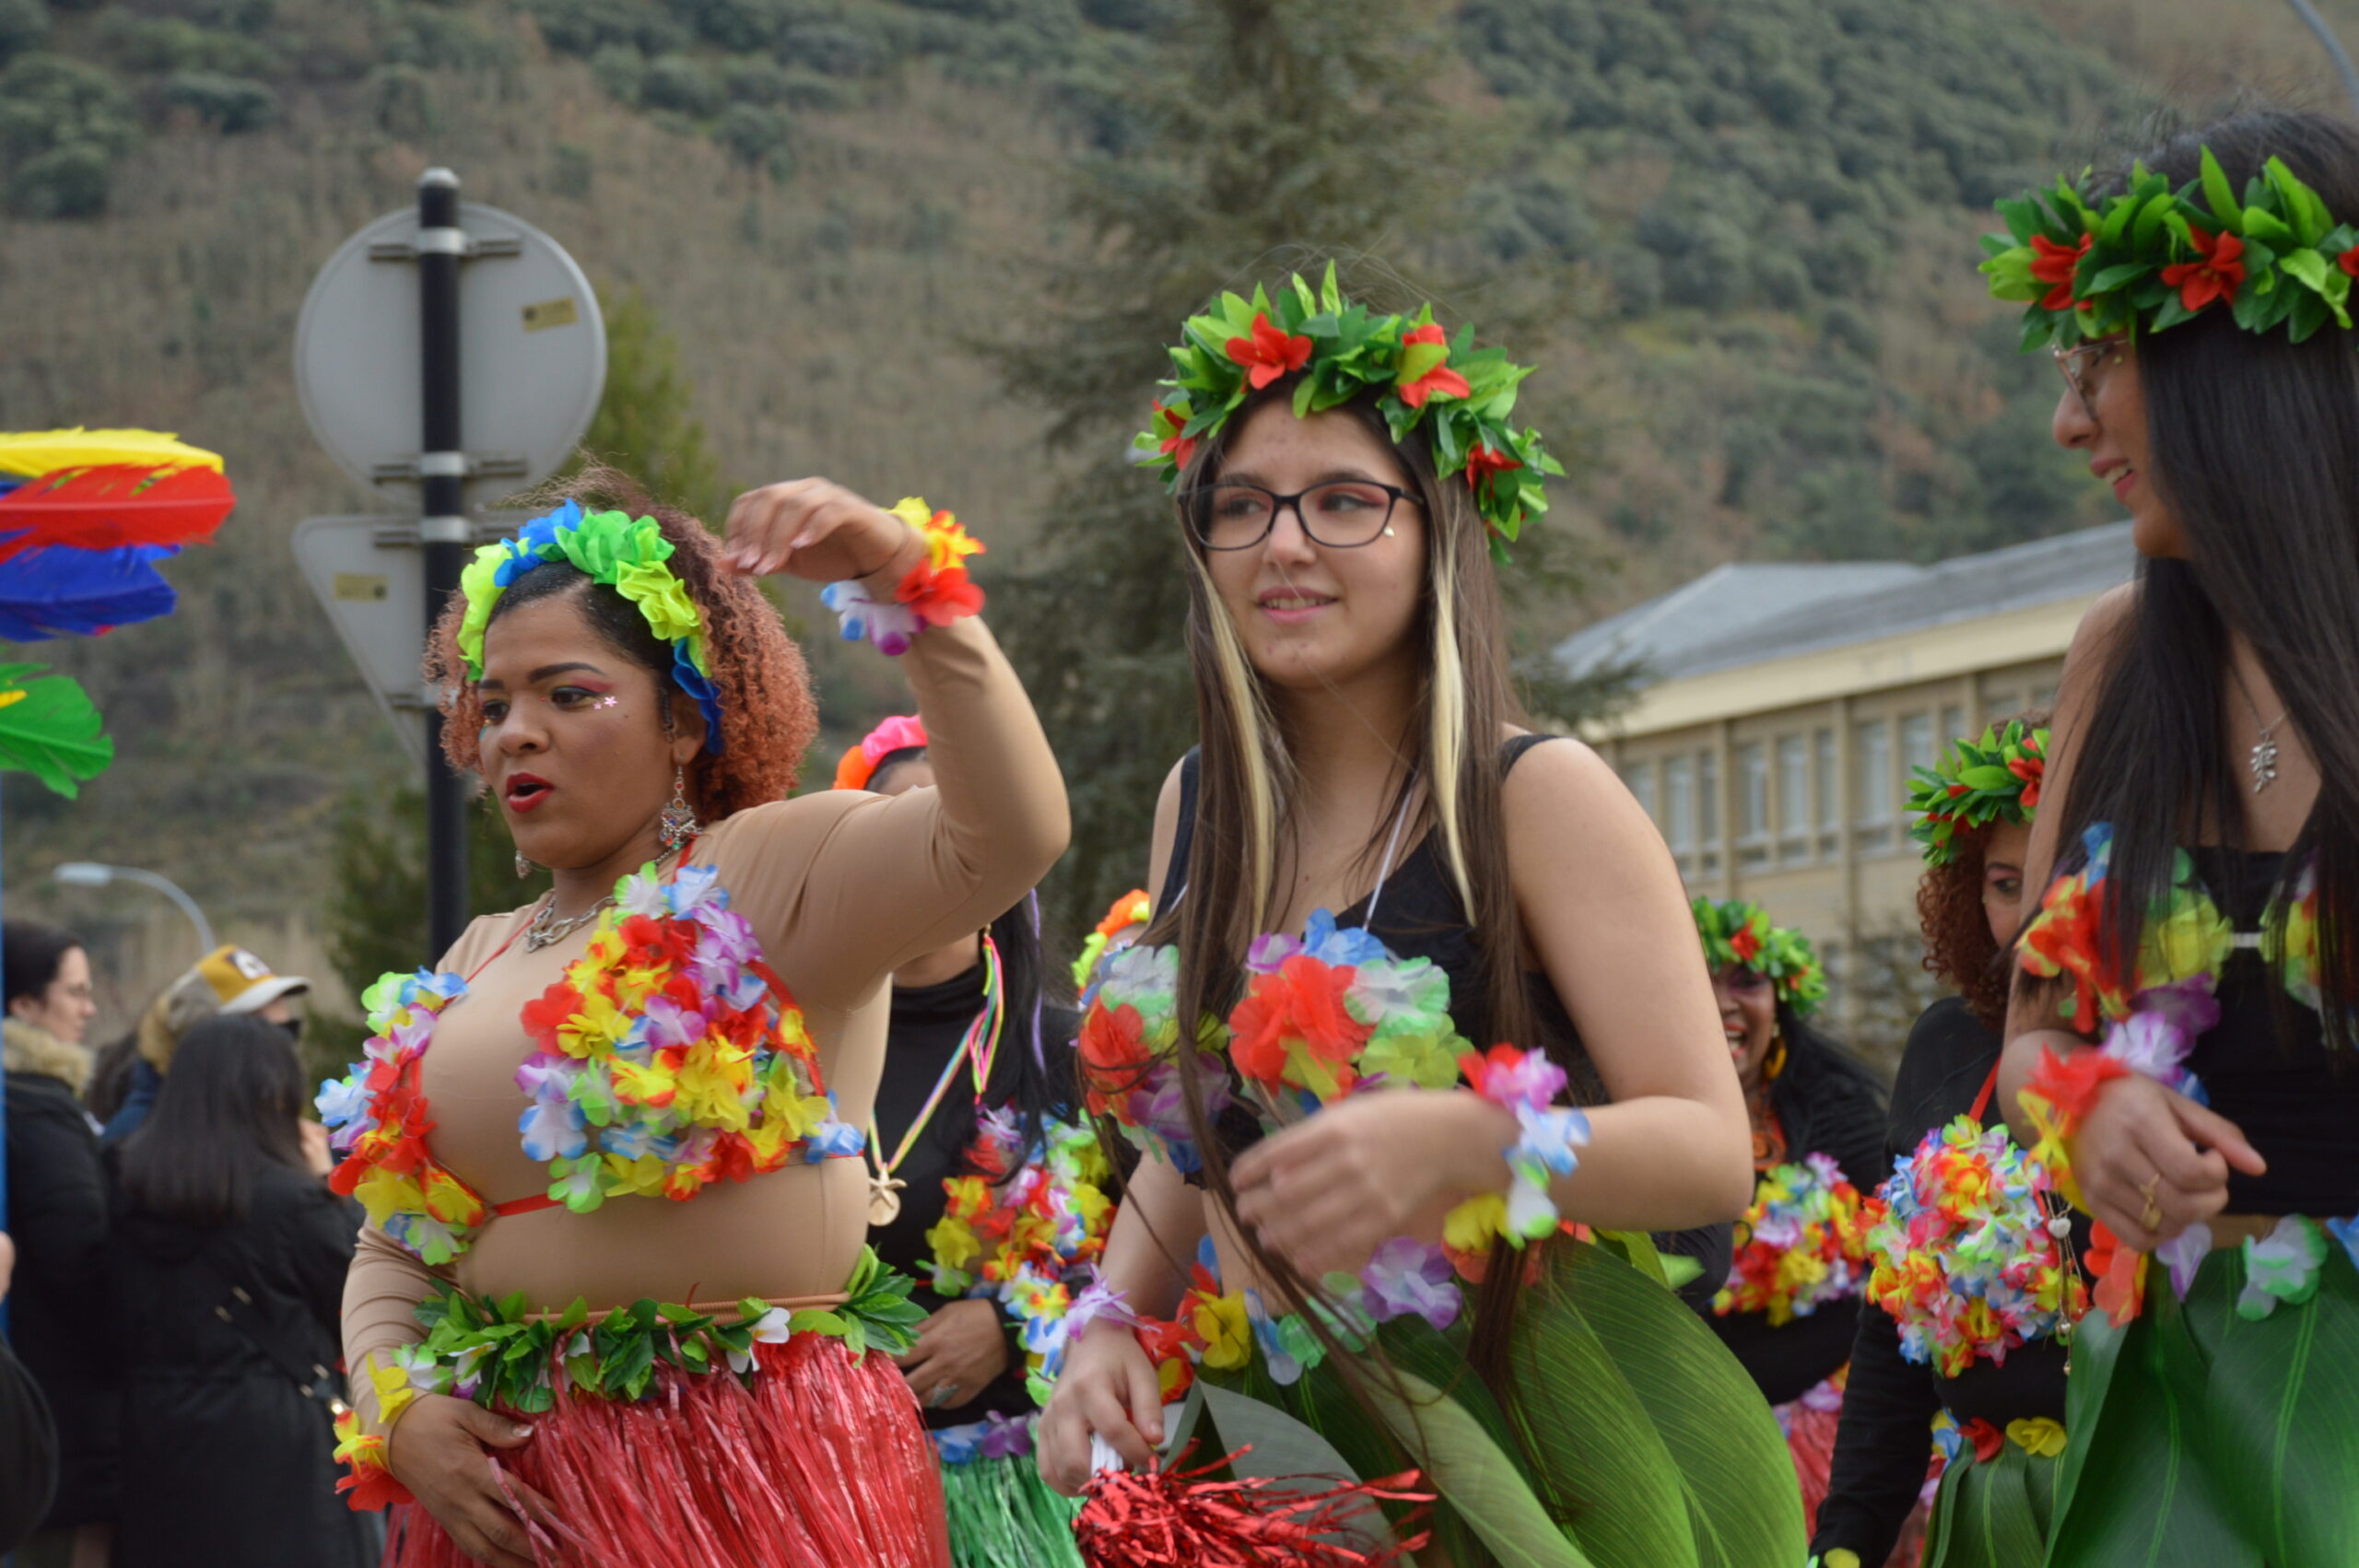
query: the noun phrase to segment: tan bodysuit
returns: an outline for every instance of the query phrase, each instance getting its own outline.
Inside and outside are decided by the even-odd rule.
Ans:
[[[971,617],[923,634],[901,660],[927,729],[937,786],[894,797],[831,790],[746,810],[706,830],[689,859],[716,868],[732,907],[752,924],[769,963],[803,1010],[842,1120],[864,1127],[883,1067],[893,969],[985,924],[1021,899],[1063,851],[1069,825],[1061,775],[1027,696],[987,628]],[[449,1281],[480,1296],[522,1292],[535,1309],[561,1309],[579,1295],[598,1310],[649,1297],[677,1302],[809,1296],[841,1291],[868,1231],[863,1161],[838,1157],[709,1188],[688,1202],[625,1195],[585,1215],[558,1207],[495,1219],[452,1263],[430,1270],[373,1226],[363,1227],[344,1299],[344,1346],[363,1417],[375,1423],[362,1358],[424,1337],[411,1309]],[[477,919],[438,967],[469,977],[468,992],[442,1013],[421,1069],[433,1156],[493,1206],[546,1191],[550,1172],[522,1152],[518,1123],[529,1103],[513,1076],[533,1048],[518,1014],[583,953],[590,929],[536,953],[513,941],[524,910]]]

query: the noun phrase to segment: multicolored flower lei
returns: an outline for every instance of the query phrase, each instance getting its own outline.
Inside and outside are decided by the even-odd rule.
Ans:
[[[343,1156],[329,1178],[334,1191],[358,1199],[372,1223],[430,1267],[447,1262],[462,1251],[490,1212],[483,1199],[431,1156],[427,1139],[435,1125],[418,1084],[419,1068],[441,1012],[466,992],[461,977],[422,969],[411,975],[385,973],[360,998],[371,1034],[344,1080],[323,1082],[315,1102],[334,1151]]]
[[[1746,901],[1692,898],[1691,907],[1709,969],[1745,968],[1768,978],[1778,996],[1800,1016],[1808,1017],[1826,996],[1825,975],[1808,939],[1793,929],[1775,926],[1761,907]]]
[[[2046,729],[2029,730],[2019,720],[2011,720],[2003,729],[1987,728],[1978,742],[1959,738],[1931,769],[1917,768],[1907,802],[1908,809],[1920,814],[1910,834],[1925,846],[1924,858],[1929,866],[1945,866],[1955,859],[1954,837],[1960,829],[1973,830],[2000,821],[2021,826],[2029,823],[2039,802],[2048,734]]]
[[[2209,147],[2201,150],[2200,178],[2180,189],[2141,164],[2132,169],[2126,190],[2100,198],[2092,175],[1996,204],[2010,232],[1982,238],[1991,296],[2027,305],[2021,340],[2024,350],[2168,329],[2220,303],[2243,330],[2263,333],[2283,325],[2296,344],[2330,322],[2350,329],[2349,295],[2359,268],[2359,228],[2337,221],[2318,195],[2274,156],[2247,185],[2241,201]]]
[[[860,1131],[837,1118],[801,1012],[764,960],[750,923],[731,910],[712,867],[688,865],[665,881],[650,867],[622,879],[582,957],[522,1014],[537,1047],[515,1076],[533,1104],[519,1121],[525,1153],[553,1172],[547,1196],[580,1213],[594,1211],[610,1196],[637,1195],[688,1199],[712,1180],[742,1181],[795,1162],[856,1155],[863,1145]]]
[[[1183,1173],[1202,1169],[1202,1159],[1189,1129],[1180,1076],[1183,1069],[1198,1075],[1207,1117],[1217,1117],[1229,1104],[1228,1080],[1220,1058],[1219,1024],[1207,1016],[1190,1049],[1180,1049],[1176,999],[1179,957],[1176,946],[1132,946],[1105,961],[1076,1039],[1085,1085],[1085,1107],[1094,1116],[1109,1116],[1133,1143],[1154,1158],[1167,1158]]]
[[[1152,906],[1148,895],[1144,889],[1134,889],[1117,897],[1085,942],[1071,969],[1076,991],[1087,991],[1098,963],[1118,938],[1133,933],[1152,919]]]
[[[985,552],[985,546],[964,530],[950,511],[932,509],[921,497],[906,497],[888,509],[919,532],[927,550],[926,558],[910,569],[896,585],[891,599],[877,600],[860,579],[829,583],[822,591],[823,603],[838,614],[844,640],[866,638],[888,657],[900,657],[923,631],[980,612],[984,603],[983,591],[970,579],[964,564],[968,556]]]
[[[1292,397],[1296,416],[1330,409],[1372,391],[1395,442],[1422,426],[1429,426],[1436,472],[1443,479],[1463,474],[1488,531],[1492,553],[1502,564],[1526,521],[1546,510],[1543,476],[1564,474],[1533,429],[1517,430],[1510,422],[1519,385],[1532,368],[1511,365],[1501,348],[1475,350],[1471,327],[1449,342],[1427,304],[1412,315],[1376,315],[1342,296],[1332,263],[1317,292],[1297,275],[1273,298],[1258,285],[1250,300],[1225,292],[1208,313],[1190,318],[1182,326],[1182,342],[1168,350],[1177,371],[1133,448],[1138,462],[1176,487],[1200,442],[1217,436],[1250,395],[1292,374],[1302,377]]]
[[[1885,1209],[1866,1237],[1872,1266],[1865,1298],[1895,1317],[1904,1355],[1956,1377],[1979,1356],[2001,1363],[2011,1350],[2066,1329],[2087,1309],[2086,1287],[2051,1231],[2041,1196],[2049,1188],[2046,1170],[2016,1146],[2002,1123],[1986,1129],[1970,1115],[1961,1115],[1945,1127],[1929,1131],[1910,1156],[1895,1161],[1895,1172],[1875,1195]]]
[[[1873,1197],[1862,1197],[1829,1156],[1813,1152],[1802,1161],[1777,1165],[1760,1175],[1753,1203],[1736,1227],[1734,1254],[1728,1281],[1713,1299],[1714,1313],[1763,1312],[1774,1328],[1813,1312],[1822,1305],[1859,1293],[1867,1278],[1868,1233],[1882,1216],[1882,1205]]]
[[[698,1376],[726,1370],[747,1383],[757,1372],[756,1344],[782,1343],[795,1334],[816,1334],[841,1340],[857,1360],[873,1346],[889,1356],[910,1349],[925,1311],[909,1299],[913,1282],[864,1247],[841,1305],[788,1310],[746,1297],[730,1320],[680,1305],[642,1299],[593,1325],[581,1297],[555,1317],[529,1311],[522,1293],[493,1301],[450,1287],[415,1307],[426,1337],[392,1352],[390,1366],[370,1362],[367,1370],[377,1397],[380,1429],[389,1430],[405,1404],[420,1394],[446,1395],[528,1416],[551,1409],[560,1384],[593,1398],[635,1401],[646,1397],[661,1367],[670,1365]],[[337,1458],[352,1468],[339,1486],[357,1511],[414,1499],[384,1469],[384,1437],[365,1433],[355,1412],[337,1422]]]
[[[1458,1067],[1473,1092],[1513,1113],[1519,1123],[1519,1140],[1502,1151],[1511,1175],[1507,1192],[1484,1194],[1459,1203],[1444,1220],[1446,1246],[1461,1253],[1483,1250],[1494,1236],[1504,1236],[1516,1248],[1555,1234],[1562,1222],[1550,1192],[1551,1175],[1568,1175],[1578,1167],[1577,1150],[1590,1142],[1590,1127],[1583,1111],[1554,1104],[1567,1083],[1567,1074],[1537,1048],[1527,1052],[1501,1043],[1484,1054],[1465,1052]]]
[[[482,679],[484,634],[499,596],[520,577],[547,562],[565,560],[598,583],[612,587],[639,609],[651,632],[674,649],[673,680],[698,703],[707,721],[706,748],[717,755],[722,752],[722,707],[706,656],[703,618],[679,579],[665,564],[675,550],[652,518],[631,519],[622,511],[586,513],[569,499],[555,510],[524,523],[516,538],[482,546],[462,574],[461,591],[466,606],[457,640],[471,679]]]
[[[1449,976],[1427,958],[1395,959],[1380,940],[1362,928],[1339,926],[1330,910],[1313,910],[1299,939],[1274,933],[1262,934],[1247,950],[1247,991],[1228,1015],[1227,1051],[1241,1076],[1274,1101],[1308,1112],[1355,1091],[1364,1081],[1438,1089],[1457,1084],[1461,1057],[1472,1047],[1450,1022]]]
[[[1021,1147],[1021,1123],[1011,1109],[982,1112],[968,1156],[968,1172],[944,1179],[947,1201],[943,1217],[926,1235],[933,1251],[932,1287],[938,1295],[996,1299],[1020,1328],[1038,1402],[1043,1403],[1061,1364],[1074,1303],[1094,1280],[1094,1265],[1111,1226],[1115,1205],[1104,1190],[1112,1170],[1091,1129],[1050,1119],[1042,1123],[1040,1143],[1028,1152]]]

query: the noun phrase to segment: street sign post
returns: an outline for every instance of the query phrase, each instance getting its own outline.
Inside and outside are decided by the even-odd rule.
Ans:
[[[351,475],[378,490],[417,488],[408,518],[314,518],[297,532],[304,572],[427,778],[429,942],[435,954],[448,950],[466,925],[464,783],[440,756],[439,711],[419,685],[424,635],[457,584],[470,545],[501,531],[469,510],[548,476],[569,458],[587,428],[603,392],[606,342],[595,295],[577,265],[551,238],[509,213],[458,201],[458,177],[440,167],[420,175],[417,209],[385,215],[349,239],[316,276],[297,323],[296,371],[303,409],[317,439]]]

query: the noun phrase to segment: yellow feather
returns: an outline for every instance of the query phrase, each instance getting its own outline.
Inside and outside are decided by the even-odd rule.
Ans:
[[[0,432],[0,474],[35,476],[61,470],[109,464],[191,467],[224,470],[224,461],[218,454],[182,443],[172,434],[134,429],[88,429],[77,427],[34,432]]]

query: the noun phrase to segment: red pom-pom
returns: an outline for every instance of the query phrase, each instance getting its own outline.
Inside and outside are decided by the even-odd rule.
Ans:
[[[1194,1469],[1165,1469],[1159,1462],[1145,1473],[1107,1470],[1093,1477],[1074,1528],[1076,1545],[1089,1568],[1382,1568],[1426,1544],[1430,1533],[1422,1531],[1390,1547],[1367,1550],[1348,1533],[1354,1518],[1379,1500],[1416,1504],[1403,1525],[1419,1520],[1435,1494],[1407,1490],[1419,1479],[1415,1469],[1369,1481],[1305,1492],[1274,1477],[1215,1481],[1201,1479],[1227,1468],[1248,1449],[1244,1448]]]

